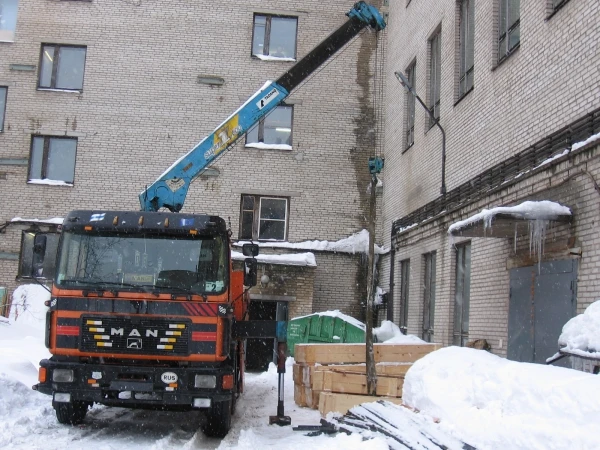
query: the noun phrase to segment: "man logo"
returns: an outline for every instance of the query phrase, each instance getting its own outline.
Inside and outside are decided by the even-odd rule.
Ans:
[[[142,339],[140,338],[128,338],[127,341],[127,348],[130,349],[142,349]]]

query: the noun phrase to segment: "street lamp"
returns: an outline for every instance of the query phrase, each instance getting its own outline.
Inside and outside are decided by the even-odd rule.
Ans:
[[[435,125],[437,125],[441,131],[442,135],[442,185],[440,191],[442,195],[446,195],[445,172],[446,151],[445,149],[446,145],[446,141],[445,132],[441,125],[439,124],[439,120],[435,118],[432,112],[426,105],[423,101],[417,94],[413,87],[408,80],[405,75],[400,72],[395,72],[395,74],[401,84],[406,90],[406,91],[414,96],[427,112],[430,118],[431,118]]]

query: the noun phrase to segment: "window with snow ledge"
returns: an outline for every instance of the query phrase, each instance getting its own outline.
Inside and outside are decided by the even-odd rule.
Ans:
[[[52,90],[76,92],[82,92],[86,57],[87,47],[83,46],[77,46],[53,44],[42,44],[41,48],[38,83],[38,90]]]
[[[0,0],[0,42],[14,42],[15,31],[16,29],[18,5],[18,0]]]
[[[74,176],[77,145],[77,138],[46,136],[32,136],[29,166],[28,183],[33,184],[66,185],[72,185],[74,181]]]
[[[292,134],[293,112],[293,107],[288,105],[283,105],[277,107],[257,124],[248,131],[246,135],[246,147],[255,148],[279,150],[292,150]]]
[[[261,59],[270,60],[295,61],[296,57],[297,28],[298,18],[275,15],[255,14],[254,19],[252,45],[252,55]]]
[[[256,240],[285,241],[287,235],[289,211],[289,198],[254,195],[242,195],[241,202],[240,224],[239,239],[244,240]]]

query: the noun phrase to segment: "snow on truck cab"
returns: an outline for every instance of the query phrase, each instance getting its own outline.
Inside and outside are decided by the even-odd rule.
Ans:
[[[347,14],[349,19],[274,82],[269,81],[209,135],[178,160],[139,195],[141,211],[72,211],[65,219],[62,226],[54,281],[46,321],[46,344],[53,357],[40,361],[39,382],[33,388],[51,396],[58,422],[68,424],[81,423],[92,403],[123,407],[189,410],[199,408],[207,412],[203,431],[210,436],[223,437],[229,432],[235,400],[243,390],[245,339],[250,338],[276,338],[278,342],[279,395],[276,416],[270,416],[270,422],[285,426],[292,421],[283,412],[283,381],[285,370],[286,322],[247,321],[248,288],[256,284],[258,244],[245,244],[242,251],[246,257],[243,270],[232,270],[230,233],[222,217],[180,213],[191,182],[257,123],[277,106],[321,65],[368,26],[378,32],[387,26],[377,8],[360,1]],[[381,170],[382,161],[374,168],[369,167],[372,174]],[[163,207],[172,212],[158,212]]]

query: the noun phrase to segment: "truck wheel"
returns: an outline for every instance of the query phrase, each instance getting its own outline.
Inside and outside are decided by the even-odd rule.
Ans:
[[[209,437],[224,438],[228,433],[231,426],[231,400],[225,401],[213,403],[208,413],[207,412],[206,422],[203,428],[203,432]]]
[[[63,424],[76,425],[82,423],[86,415],[88,408],[88,403],[77,401],[79,402],[65,403],[60,403],[55,405],[55,410],[57,419],[59,423]]]

